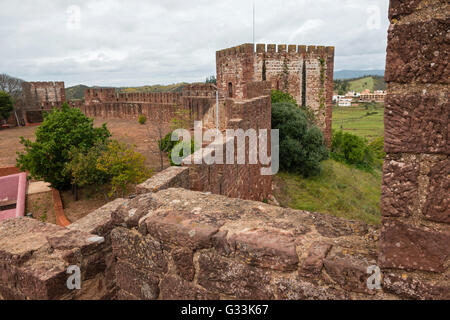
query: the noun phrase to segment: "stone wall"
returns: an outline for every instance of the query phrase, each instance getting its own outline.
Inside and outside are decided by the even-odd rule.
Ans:
[[[25,100],[24,106],[24,110],[48,110],[54,107],[60,107],[62,103],[66,101],[65,88],[64,82],[23,82],[23,89]]]
[[[222,156],[216,156],[214,146],[209,146],[198,151],[188,158],[189,164],[183,163],[189,167],[189,189],[198,191],[209,192],[234,198],[262,201],[268,198],[272,191],[272,176],[261,174],[262,165],[259,158],[256,164],[250,163],[249,153],[250,147],[248,142],[249,138],[246,138],[245,145],[245,164],[238,164],[238,149],[237,145],[238,139],[233,137],[227,137],[225,129],[222,133],[224,140],[216,144],[223,152]],[[261,129],[267,129],[270,134],[271,124],[271,108],[270,95],[241,101],[236,101],[232,99],[226,100],[224,113],[228,122],[225,128],[235,130],[242,130],[245,132],[250,129],[255,130],[255,138]],[[228,142],[234,145],[234,164],[228,163],[226,158]],[[213,164],[208,163],[207,157],[215,158],[216,162]],[[270,136],[267,142],[268,157],[270,155]],[[220,163],[217,163],[217,159],[220,159]],[[212,143],[204,141],[208,144]]]
[[[137,119],[139,115],[143,114],[147,116],[150,121],[168,123],[177,116],[180,111],[184,111],[192,120],[204,120],[212,125],[213,119],[215,124],[215,119],[216,89],[214,85],[206,84],[192,84],[185,87],[181,93],[167,93],[163,92],[151,93],[117,93],[115,89],[89,89],[85,90],[85,103],[72,105],[81,109],[87,116],[96,118],[109,119]]]
[[[223,50],[216,52],[217,70],[217,84],[219,92],[222,96],[227,96],[242,99],[250,96],[247,92],[247,84],[253,81],[267,81],[271,88],[289,92],[297,101],[300,106],[307,106],[315,113],[317,125],[323,130],[326,142],[331,146],[332,99],[333,93],[334,47],[285,45],[273,45],[258,44],[255,51],[252,44],[245,44],[240,46]]]
[[[114,260],[111,247],[110,234],[113,226],[111,222],[111,212],[126,200],[119,199],[94,212],[71,226],[67,229],[59,226],[39,222],[33,219],[25,218],[7,220],[0,223],[0,300],[61,300],[84,299],[94,300],[103,299],[113,299],[116,295],[116,288],[114,274]],[[67,289],[68,267],[75,265],[81,269],[81,290],[71,290]]]
[[[389,275],[385,279],[385,286],[387,290],[412,298],[425,297],[441,297],[450,292],[450,199],[449,195],[450,185],[450,142],[448,134],[450,110],[449,95],[450,71],[449,11],[450,7],[448,1],[419,1],[415,0],[399,1],[392,0],[390,4],[389,17],[391,22],[388,39],[386,79],[388,83],[385,113],[385,149],[387,156],[384,165],[381,210],[383,217],[383,225],[380,244],[379,263]]]
[[[124,204],[113,214],[122,225],[111,232],[113,252],[117,263],[116,272],[119,299],[248,299],[352,299],[365,298],[369,299],[394,298],[381,291],[366,289],[367,266],[375,263],[376,253],[376,242],[373,238],[375,230],[362,223],[342,220],[330,216],[269,206],[258,202],[246,201],[180,189],[167,189],[154,193],[144,194]]]

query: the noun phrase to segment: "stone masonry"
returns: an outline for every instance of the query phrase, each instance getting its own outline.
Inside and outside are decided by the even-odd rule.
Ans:
[[[26,123],[38,123],[43,122],[42,111],[48,111],[55,107],[60,107],[66,100],[65,87],[64,82],[24,82],[23,85],[24,102],[21,108],[23,117]]]
[[[417,298],[422,291],[437,296],[445,292],[450,293],[450,155],[449,125],[450,109],[449,94],[450,72],[449,64],[450,58],[450,20],[449,16],[450,6],[448,2],[436,0],[428,1],[396,1],[392,0],[390,4],[389,16],[391,23],[389,30],[387,56],[386,79],[388,83],[385,113],[385,150],[387,154],[384,167],[381,208],[383,219],[378,262],[389,275],[385,280],[385,288],[392,292],[405,294],[412,298]]]
[[[331,147],[332,121],[332,107],[334,60],[334,47],[292,45],[256,44],[256,53],[253,44],[243,44],[243,45],[216,52],[217,74],[217,84],[220,95],[241,98],[247,96],[247,83],[254,81],[267,81],[272,89],[277,89],[289,93],[296,99],[299,106],[307,107],[314,113],[317,125],[322,129],[327,144]]]

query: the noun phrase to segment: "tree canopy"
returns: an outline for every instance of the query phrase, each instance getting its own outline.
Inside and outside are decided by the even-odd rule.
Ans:
[[[13,109],[13,102],[11,96],[7,93],[3,91],[0,91],[0,118],[6,120],[8,119]]]
[[[27,139],[21,138],[21,142],[25,147],[25,152],[18,153],[17,164],[22,170],[28,170],[33,178],[40,179],[50,183],[56,189],[65,189],[71,186],[71,172],[65,167],[71,160],[71,150],[76,149],[84,153],[97,144],[105,141],[111,136],[105,124],[99,128],[94,128],[93,119],[87,118],[78,108],[71,108],[65,103],[61,109],[54,109],[50,112],[44,114],[44,121],[36,131],[36,140],[33,142]]]
[[[287,171],[298,173],[306,177],[318,174],[321,168],[320,162],[329,158],[329,152],[325,144],[321,130],[311,123],[306,114],[294,104],[287,102],[280,102],[272,105],[272,129],[279,129],[280,137],[280,169]]]

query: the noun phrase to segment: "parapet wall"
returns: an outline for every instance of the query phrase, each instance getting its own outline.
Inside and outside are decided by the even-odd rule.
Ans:
[[[114,255],[117,260],[116,273],[119,299],[205,300],[218,299],[380,299],[396,297],[382,291],[370,290],[366,286],[367,267],[375,262],[376,242],[371,239],[374,230],[362,223],[346,221],[323,215],[274,207],[257,202],[246,201],[180,189],[167,189],[158,192],[142,195],[120,207],[114,215],[123,218],[121,227],[115,228],[111,234]]]
[[[410,297],[416,298],[425,292],[438,296],[445,292],[450,293],[449,267],[450,263],[450,166],[449,113],[450,109],[449,96],[450,70],[448,66],[450,47],[448,39],[448,27],[450,23],[448,1],[424,1],[409,0],[405,1],[391,1],[389,13],[391,24],[389,29],[387,55],[386,78],[388,85],[385,106],[385,150],[387,154],[384,165],[381,209],[383,224],[380,243],[379,264],[387,271],[396,275],[384,282],[394,292],[409,293]]]
[[[216,155],[214,145],[200,150],[187,159],[189,163],[183,162],[189,169],[189,189],[197,191],[209,192],[234,198],[262,201],[267,200],[272,191],[272,175],[262,175],[261,170],[263,166],[259,156],[256,163],[250,163],[249,150],[250,150],[249,137],[245,137],[241,150],[245,147],[245,164],[238,164],[238,138],[227,136],[228,130],[240,130],[246,134],[248,129],[254,132],[255,143],[259,143],[257,139],[261,129],[267,129],[268,133],[267,148],[268,152],[267,156],[270,156],[271,103],[269,95],[242,101],[237,101],[230,99],[225,100],[224,112],[227,123],[222,133],[223,141],[219,142],[215,141],[215,145],[222,151],[223,155]],[[233,163],[227,163],[227,150],[229,140],[234,147]],[[214,164],[208,163],[207,157],[214,159]],[[208,145],[213,141],[203,141]]]

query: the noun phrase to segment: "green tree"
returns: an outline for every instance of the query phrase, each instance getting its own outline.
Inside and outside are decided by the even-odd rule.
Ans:
[[[7,93],[3,91],[0,91],[0,115],[1,119],[6,120],[8,119],[13,109],[13,102],[11,97],[10,94]]]
[[[332,158],[338,161],[358,166],[359,168],[364,169],[372,170],[375,163],[375,156],[374,152],[368,145],[366,140],[358,136],[348,133],[338,130],[340,131],[333,131],[331,154],[332,154]]]
[[[128,189],[130,185],[138,184],[143,182],[151,176],[151,170],[147,169],[144,164],[145,160],[144,156],[134,150],[134,146],[128,146],[127,144],[112,140],[108,145],[106,150],[97,161],[97,169],[103,171],[111,180],[112,189],[109,195],[120,194],[123,196]]]
[[[106,143],[99,143],[85,152],[73,147],[70,153],[71,161],[67,163],[65,169],[71,173],[71,182],[74,188],[73,193],[74,191],[75,200],[78,200],[78,187],[83,188],[83,187],[95,185],[99,186],[108,182],[109,180],[107,173],[97,168],[97,162],[98,160],[106,150]]]
[[[215,84],[217,83],[216,78],[215,76],[211,76],[208,78],[206,78],[206,82],[204,83],[209,84]]]
[[[20,142],[25,146],[25,152],[18,153],[17,166],[24,170],[28,170],[33,178],[40,179],[50,183],[55,188],[61,190],[69,188],[71,184],[72,178],[70,170],[67,170],[66,166],[72,159],[71,150],[77,149],[81,152],[85,153],[96,144],[104,142],[111,136],[105,124],[99,128],[94,128],[93,119],[89,119],[78,108],[70,108],[67,103],[64,103],[61,109],[54,109],[49,113],[45,113],[43,122],[36,131],[36,138],[35,143],[22,137]]]
[[[298,106],[297,102],[293,96],[286,92],[285,92],[278,90],[274,90],[274,88],[271,92],[271,98],[272,104],[281,103],[289,103],[293,104],[298,107]]]
[[[322,132],[310,121],[303,111],[294,104],[283,102],[281,103],[276,103],[272,105],[272,129],[279,129],[280,137],[280,169],[287,171],[298,173],[306,177],[316,175],[320,173],[321,167],[320,162],[329,158],[329,152],[325,145]]]

